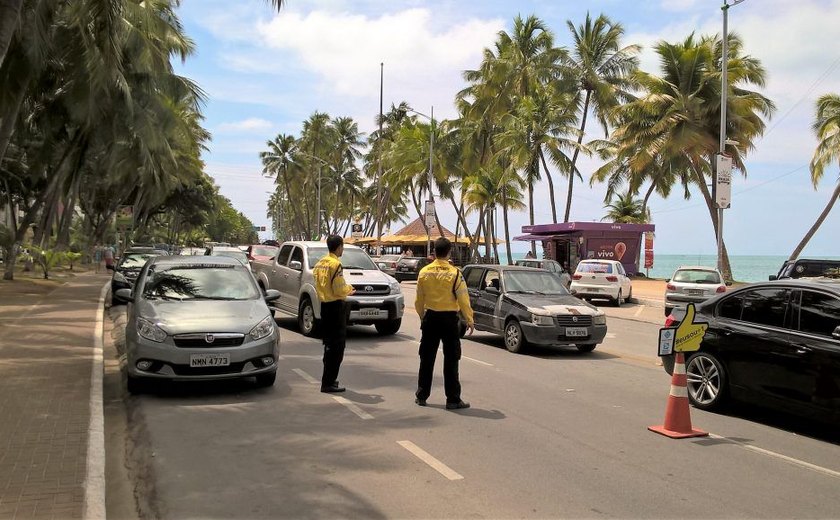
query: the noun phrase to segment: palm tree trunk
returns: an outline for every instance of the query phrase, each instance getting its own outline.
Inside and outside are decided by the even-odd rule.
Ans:
[[[511,248],[510,232],[509,228],[508,209],[507,196],[505,192],[503,192],[503,218],[505,238],[506,250],[507,261],[508,265],[512,265],[513,263]]]
[[[816,232],[820,227],[832,209],[835,203],[840,197],[840,181],[839,179],[837,185],[828,203],[818,218],[800,242],[789,258],[790,261],[796,260],[802,251]]]
[[[23,0],[0,0],[0,66],[2,66],[13,36],[18,26],[19,21],[23,4]]]
[[[495,263],[500,264],[500,256],[498,252],[498,242],[496,238],[497,232],[497,222],[496,211],[495,206],[491,215],[492,221],[492,227],[493,231],[492,236],[493,252],[494,250]]]
[[[488,206],[485,211],[485,216],[486,220],[485,225],[485,258],[492,258],[491,240],[492,226],[492,209]]]
[[[644,198],[642,208],[642,214],[647,220],[648,212],[648,205],[649,199],[652,195],[654,191],[656,186],[655,182],[652,182]]]
[[[547,179],[549,185],[550,195],[550,201],[552,212],[553,223],[557,224],[557,215],[555,197],[555,193],[553,179],[546,163],[543,152],[540,146],[539,152],[539,156],[543,166]]]
[[[591,91],[587,89],[587,92],[583,108],[581,125],[577,143],[579,146],[575,149],[573,153],[571,170],[569,173],[569,184],[567,196],[566,210],[565,211],[564,222],[569,222],[575,175],[576,165],[580,149],[584,136],[591,96]]]

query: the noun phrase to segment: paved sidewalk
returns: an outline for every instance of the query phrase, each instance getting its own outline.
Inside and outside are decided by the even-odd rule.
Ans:
[[[90,274],[76,277],[55,285],[48,282],[0,282],[0,519],[45,518],[81,518],[83,513],[90,407],[92,359],[95,323],[101,289],[107,280],[107,276]]]

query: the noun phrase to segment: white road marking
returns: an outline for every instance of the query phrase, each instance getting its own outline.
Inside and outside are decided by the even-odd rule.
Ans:
[[[301,377],[309,383],[312,384],[317,384],[319,381],[308,374],[308,373],[301,369],[297,368],[291,370]]]
[[[794,465],[836,478],[840,478],[840,472],[785,455],[748,444],[726,437],[721,436],[714,434],[710,434],[711,438],[723,440],[730,442],[750,451],[772,457]]]
[[[461,355],[463,356],[461,357],[467,360],[472,361],[476,363],[491,367],[494,366],[493,364],[476,359],[466,356]]]
[[[607,333],[606,335],[606,339],[616,339],[617,337],[617,335],[613,333]]]
[[[644,310],[646,308],[642,305],[641,304],[635,313],[634,312],[634,317],[639,317]]]
[[[84,489],[83,518],[88,519],[106,519],[105,494],[105,459],[103,385],[104,362],[103,358],[104,312],[105,297],[110,286],[110,280],[103,287],[100,293],[96,315],[96,320],[93,337],[93,350],[91,374],[91,389],[89,406],[90,412]]]
[[[345,398],[341,396],[332,396],[336,401],[346,407],[355,414],[364,420],[369,420],[375,418],[363,410],[358,406]]]
[[[405,440],[403,441],[398,441],[397,443],[425,463],[437,471],[449,480],[460,480],[465,478],[453,470],[431,455],[410,441]]]

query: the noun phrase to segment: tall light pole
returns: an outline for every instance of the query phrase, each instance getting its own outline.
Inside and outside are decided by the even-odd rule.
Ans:
[[[727,142],[726,130],[727,126],[728,64],[728,12],[730,7],[741,3],[745,0],[725,0],[722,7],[723,23],[722,46],[721,77],[721,111],[719,145],[719,153],[721,156],[725,155],[725,149]],[[714,170],[713,191],[713,198],[717,207],[718,224],[717,229],[717,267],[719,271],[723,271],[723,222],[724,208],[717,202],[718,178],[718,169],[719,161],[716,161]]]
[[[384,63],[380,62],[380,93],[379,130],[377,142],[378,147],[377,168],[377,196],[376,200],[377,206],[374,210],[376,213],[376,223],[377,231],[376,252],[377,256],[381,256],[382,222],[386,210],[384,207],[384,203],[382,195],[382,145],[383,121],[383,105],[384,83]]]
[[[430,120],[430,142],[429,163],[428,174],[429,196],[428,201],[434,203],[433,190],[433,160],[434,138],[434,108],[432,105],[430,115],[427,115],[412,109],[409,109],[409,111]],[[427,256],[431,255],[431,235],[429,226],[426,226],[427,232]],[[443,233],[440,229],[439,232]]]

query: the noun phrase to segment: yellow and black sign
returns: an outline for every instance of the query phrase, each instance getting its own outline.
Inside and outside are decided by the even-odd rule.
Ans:
[[[688,303],[685,316],[677,328],[666,328],[660,329],[659,342],[659,356],[669,355],[675,352],[691,352],[699,350],[703,339],[708,328],[708,324],[695,322],[696,312],[694,304]]]

